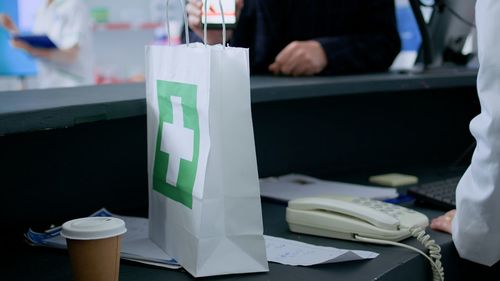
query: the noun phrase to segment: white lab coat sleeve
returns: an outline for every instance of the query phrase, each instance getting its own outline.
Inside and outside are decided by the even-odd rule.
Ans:
[[[476,21],[478,37],[478,52],[480,65],[477,83],[477,87],[481,108],[481,113],[473,119],[469,127],[477,143],[470,165],[460,182],[457,189],[457,212],[452,224],[453,241],[461,257],[482,264],[490,266],[500,260],[500,51],[500,0],[478,0],[476,4]]]
[[[87,33],[91,32],[91,24],[90,17],[87,6],[80,0],[66,0],[67,2],[63,4],[61,8],[58,9],[60,13],[64,14],[65,19],[62,23],[61,29],[61,33],[56,37],[58,47],[61,49],[69,49],[81,44],[83,40]]]

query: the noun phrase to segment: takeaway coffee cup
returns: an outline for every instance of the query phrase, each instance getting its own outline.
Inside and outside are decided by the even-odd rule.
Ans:
[[[120,238],[122,234],[126,232],[125,224],[123,220],[112,217],[89,217],[69,221],[63,224],[61,234],[66,239],[75,281],[117,281],[119,277],[120,253]]]

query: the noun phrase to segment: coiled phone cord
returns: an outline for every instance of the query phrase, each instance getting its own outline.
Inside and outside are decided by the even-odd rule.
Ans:
[[[429,255],[414,247],[404,244],[392,241],[370,238],[354,235],[355,239],[360,241],[372,243],[398,246],[409,249],[415,251],[419,253],[429,260],[432,266],[433,277],[433,281],[444,281],[444,268],[443,268],[440,260],[441,258],[440,250],[441,250],[440,246],[436,244],[435,240],[431,240],[429,235],[425,233],[425,230],[421,227],[413,227],[409,229],[412,236],[414,237],[421,243],[429,250]]]

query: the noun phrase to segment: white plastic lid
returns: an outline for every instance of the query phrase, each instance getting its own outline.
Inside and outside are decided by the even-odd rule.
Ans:
[[[126,232],[125,223],[124,221],[118,218],[110,217],[86,217],[65,222],[62,226],[61,236],[69,239],[80,240],[87,240],[102,239],[120,235]]]

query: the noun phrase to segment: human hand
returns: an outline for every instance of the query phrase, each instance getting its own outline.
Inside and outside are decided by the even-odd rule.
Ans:
[[[49,49],[37,48],[33,47],[25,42],[20,40],[13,39],[11,42],[12,46],[19,49],[23,50],[32,56],[43,59],[54,59],[54,54],[58,53]]]
[[[188,23],[191,30],[197,34],[201,38],[203,38],[203,34],[202,17],[203,6],[204,0],[188,0],[186,7],[186,12],[188,16]],[[206,43],[211,45],[214,44],[222,43],[222,30],[207,30],[207,41]],[[244,4],[244,0],[236,0],[236,14],[238,19]],[[232,30],[226,31],[228,41],[232,36]]]
[[[456,212],[456,210],[454,209],[441,216],[436,218],[431,221],[431,223],[430,227],[435,230],[446,232],[451,234],[452,232],[452,222],[455,216]]]
[[[18,31],[17,27],[10,17],[8,15],[0,13],[0,25],[2,26],[8,31],[12,33],[14,33]]]
[[[16,48],[24,50],[26,52],[31,54],[34,48],[25,42],[20,40],[14,39],[11,42],[12,46]]]
[[[314,40],[310,40],[308,41],[294,41],[287,45],[276,57],[274,62],[269,67],[270,71],[275,74],[282,74],[296,76],[308,76],[316,74],[322,71],[326,66],[328,62],[327,59],[326,54],[319,42]]]

